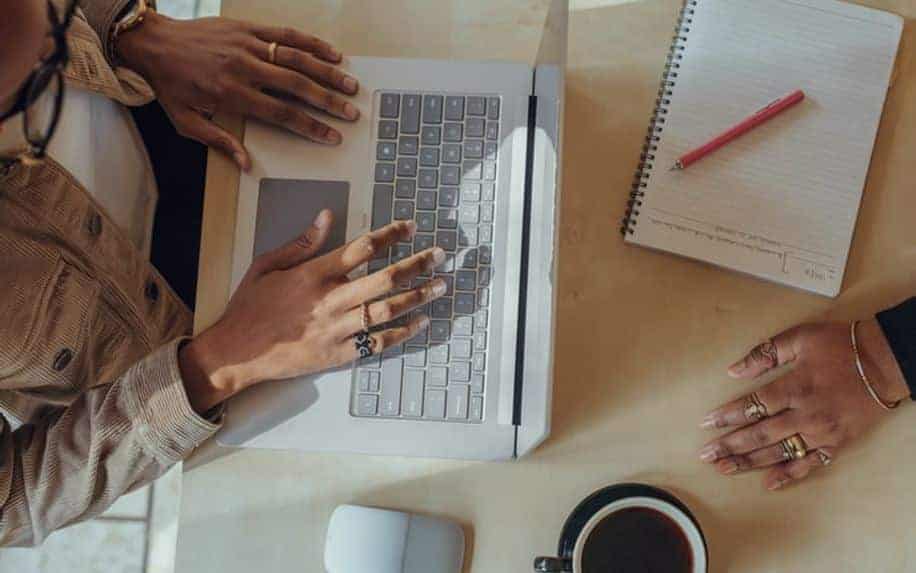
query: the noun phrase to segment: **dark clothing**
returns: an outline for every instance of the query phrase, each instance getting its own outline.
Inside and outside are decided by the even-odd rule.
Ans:
[[[916,298],[913,298],[897,307],[878,314],[877,318],[894,353],[909,387],[912,399],[916,400]]]

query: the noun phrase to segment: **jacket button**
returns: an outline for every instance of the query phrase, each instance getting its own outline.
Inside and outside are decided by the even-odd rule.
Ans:
[[[87,230],[91,237],[98,237],[102,232],[103,223],[101,216],[97,213],[91,213],[87,220]]]
[[[154,303],[158,301],[160,293],[158,285],[151,279],[146,285],[145,290],[145,295],[148,300]]]
[[[64,349],[58,352],[53,363],[53,369],[58,372],[64,371],[71,362],[73,358],[73,352],[69,349]]]

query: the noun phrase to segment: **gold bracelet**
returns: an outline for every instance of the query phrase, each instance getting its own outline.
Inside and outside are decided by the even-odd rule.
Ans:
[[[885,410],[893,410],[899,406],[902,400],[893,403],[885,402],[878,394],[873,385],[867,376],[864,369],[859,350],[856,333],[860,321],[855,321],[851,323],[851,341],[855,359],[856,368],[860,379],[871,397]]]

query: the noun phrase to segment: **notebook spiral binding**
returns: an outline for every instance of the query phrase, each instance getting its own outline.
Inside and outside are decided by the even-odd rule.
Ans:
[[[685,0],[679,16],[671,47],[668,54],[657,98],[635,176],[621,228],[621,235],[626,236],[634,233],[651,173],[654,168],[655,154],[663,131],[671,100],[688,39],[687,38],[696,8],[701,0]]]

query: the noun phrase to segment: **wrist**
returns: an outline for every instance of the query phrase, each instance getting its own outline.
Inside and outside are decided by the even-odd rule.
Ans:
[[[117,60],[130,69],[146,77],[149,66],[155,62],[159,56],[157,50],[164,46],[161,30],[169,25],[170,19],[150,9],[145,14],[142,21],[135,26],[118,34],[112,38],[113,45],[112,50]]]
[[[192,406],[200,415],[245,389],[249,384],[238,368],[234,366],[220,355],[213,335],[208,331],[182,346],[179,351],[179,366],[187,394]]]
[[[892,403],[907,399],[911,397],[909,388],[892,350],[876,318],[860,322],[859,329],[860,356],[878,395],[883,399]]]

